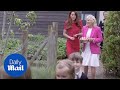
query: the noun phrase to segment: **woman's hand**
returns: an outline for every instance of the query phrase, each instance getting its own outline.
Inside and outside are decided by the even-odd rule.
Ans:
[[[90,42],[92,42],[96,39],[94,38],[88,38],[89,43]]]
[[[85,37],[81,37],[80,40],[85,43],[89,41],[89,39]]]
[[[78,34],[75,34],[74,37],[78,37]]]
[[[75,37],[69,37],[70,40],[75,40]]]
[[[82,33],[77,33],[79,34],[75,34],[74,37],[78,37],[82,36]]]
[[[79,36],[82,36],[82,33],[79,33]]]
[[[89,41],[88,37],[87,39],[86,37],[84,41],[85,43]]]

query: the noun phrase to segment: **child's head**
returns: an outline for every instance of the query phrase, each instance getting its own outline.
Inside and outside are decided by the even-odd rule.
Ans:
[[[107,12],[109,11],[104,11],[103,13],[104,19],[106,19],[109,13]]]
[[[71,60],[62,60],[58,61],[58,62],[56,66],[56,79],[74,79],[75,75],[74,72],[75,74],[73,63]]]
[[[79,52],[75,52],[75,53],[70,54],[69,59],[73,61],[75,70],[79,70],[82,64],[83,57],[81,56]]]

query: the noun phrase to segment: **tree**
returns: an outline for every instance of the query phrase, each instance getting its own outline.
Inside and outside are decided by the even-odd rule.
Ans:
[[[26,17],[30,20],[26,22],[22,22],[24,21],[18,17],[15,12],[16,11],[12,11],[8,12],[9,16],[8,14],[8,19],[9,25],[6,38],[5,44],[3,50],[2,51],[3,55],[5,50],[6,49],[9,36],[12,24],[14,21],[14,24],[18,26],[20,30],[21,28],[22,32],[23,30],[23,36],[25,36],[25,39],[24,37],[22,38],[26,40],[23,40],[23,46],[22,46],[24,50],[24,46],[26,49],[27,45],[26,46],[27,42],[27,41],[28,34],[27,35],[26,37],[24,34],[28,33],[28,28],[29,30],[30,26],[31,28],[32,26],[35,22],[37,17],[36,13],[33,11],[29,11],[26,16]]]
[[[28,41],[28,30],[32,25],[33,27],[33,23],[34,25],[37,17],[37,16],[35,12],[33,11],[29,11],[31,12],[28,12],[26,16],[29,20],[30,21],[24,22],[23,21],[23,20],[17,17],[19,16],[15,15],[14,22],[14,24],[18,26],[19,28],[20,29],[21,29],[23,33],[22,40],[22,54],[26,57],[27,57],[27,53]]]
[[[102,60],[105,67],[107,74],[108,72],[118,76],[120,76],[120,11],[110,11],[106,20],[105,23],[104,38],[102,54]]]
[[[6,21],[6,11],[4,11],[3,19],[2,32],[2,40],[4,36],[5,27]]]

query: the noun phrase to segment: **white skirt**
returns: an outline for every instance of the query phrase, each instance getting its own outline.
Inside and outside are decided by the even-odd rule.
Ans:
[[[99,67],[99,54],[92,54],[90,48],[90,43],[88,43],[90,42],[86,43],[86,46],[84,52],[82,52],[83,61],[82,64],[84,66],[90,66],[95,67]]]

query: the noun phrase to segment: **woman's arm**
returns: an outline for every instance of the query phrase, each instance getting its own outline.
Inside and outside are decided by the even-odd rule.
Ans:
[[[70,39],[72,40],[76,39],[75,38],[68,35],[66,30],[63,30],[63,36],[65,36],[65,37]]]
[[[81,37],[82,35],[82,33],[77,33],[79,34],[75,34],[74,37],[79,37],[77,36]]]
[[[100,27],[99,27],[97,31],[98,31],[97,34],[98,37],[93,40],[94,43],[101,43],[103,40],[102,33]]]
[[[97,37],[95,38],[89,38],[89,41],[95,43],[101,43],[103,40],[102,33],[100,27],[99,27],[97,31]]]
[[[82,31],[83,25],[82,20],[78,21],[80,22],[80,29],[79,33],[74,35],[74,37],[80,37],[78,38],[82,37]]]
[[[67,29],[66,31],[67,27],[67,21],[65,21],[64,25],[63,36],[64,36],[69,39],[71,40],[75,40],[75,37],[72,37],[67,34]]]

